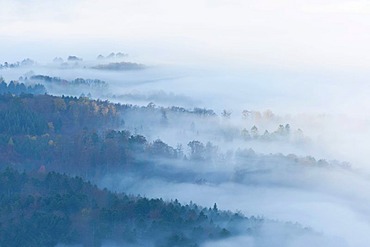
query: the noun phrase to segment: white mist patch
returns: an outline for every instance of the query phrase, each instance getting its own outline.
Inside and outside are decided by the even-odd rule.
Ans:
[[[133,176],[122,175],[108,176],[100,183],[101,186],[120,191],[168,200],[176,198],[183,203],[187,203],[191,201],[203,206],[211,206],[216,202],[219,208],[236,212],[240,211],[247,216],[260,216],[285,222],[297,222],[303,226],[311,228],[331,240],[320,246],[342,246],[365,247],[370,239],[367,233],[370,229],[370,210],[366,207],[370,202],[370,195],[366,190],[370,185],[370,180],[350,171],[336,171],[335,169],[313,168],[297,169],[297,173],[286,171],[281,172],[275,171],[269,176],[255,174],[254,182],[229,182],[215,183],[211,181],[203,183],[170,182],[157,178],[149,178],[143,179]],[[248,237],[242,237],[209,244],[220,244],[220,246],[237,246],[238,243],[245,242],[246,246],[270,246],[268,237],[263,238],[259,243]],[[302,242],[313,243],[323,240],[319,237],[315,238],[307,236],[307,238],[290,239],[289,244],[281,246],[305,246]],[[276,233],[278,229],[267,231],[266,236],[280,235]]]

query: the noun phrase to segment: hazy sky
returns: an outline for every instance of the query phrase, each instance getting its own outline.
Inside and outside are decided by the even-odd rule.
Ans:
[[[175,50],[180,54],[200,54],[212,59],[223,58],[238,63],[242,62],[257,65],[288,67],[355,68],[365,68],[370,65],[370,28],[370,1],[298,0],[188,0],[184,1],[170,0],[62,0],[0,0],[0,52],[7,55],[14,46],[26,50],[27,45],[39,50],[41,44],[44,49],[71,49],[91,47],[98,49],[107,44],[117,47],[133,45],[144,50],[161,53],[171,53]]]

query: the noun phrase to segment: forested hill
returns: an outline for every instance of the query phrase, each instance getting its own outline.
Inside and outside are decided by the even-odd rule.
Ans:
[[[25,94],[18,96],[8,95],[0,95],[0,113],[2,117],[0,124],[0,133],[4,134],[23,135],[60,134],[73,134],[84,128],[110,128],[119,126],[116,105],[104,101],[94,101],[86,98],[66,97],[59,97],[47,95],[41,95]]]
[[[153,116],[153,112],[160,116],[165,109],[152,106],[142,107],[128,105],[114,104],[107,101],[93,100],[83,97],[59,97],[47,95],[35,95],[25,94],[18,96],[8,95],[0,95],[0,166],[12,166],[22,170],[36,170],[41,166],[46,167],[47,171],[59,171],[91,178],[107,173],[111,173],[152,167],[158,159],[172,162],[176,161],[186,162],[186,160],[211,162],[218,159],[224,163],[224,157],[212,143],[204,144],[196,140],[189,140],[188,147],[172,147],[160,140],[148,141],[145,136],[125,130],[125,122],[134,115],[126,116],[127,112],[134,112],[142,119],[147,116],[148,125],[152,120],[153,124],[167,126],[162,120],[167,118],[157,119]],[[201,119],[208,118],[215,119],[213,111],[202,109],[187,110],[180,108],[172,107],[164,111],[180,115],[194,115]],[[257,157],[255,152],[235,152],[243,155],[237,158],[245,163],[253,163]],[[275,158],[288,164],[296,165],[302,163],[299,157],[291,157],[279,156]],[[313,165],[318,164],[311,158],[309,163]],[[330,165],[321,161],[319,165]],[[190,152],[186,152],[185,148],[189,148]]]
[[[59,244],[83,244],[83,246],[100,246],[105,240],[124,246],[129,243],[138,246],[196,246],[200,243],[211,239],[215,240],[235,235],[242,231],[247,231],[242,225],[248,226],[250,234],[257,232],[263,221],[262,219],[246,218],[240,215],[218,210],[216,204],[211,208],[203,208],[194,204],[182,205],[176,201],[166,202],[161,199],[151,199],[112,193],[106,190],[102,190],[78,177],[70,177],[53,172],[47,173],[41,171],[31,174],[21,173],[9,168],[0,172],[0,246],[25,246],[29,247],[52,246]]]
[[[169,157],[176,157],[176,150],[160,141],[155,142],[149,145],[145,137],[140,135],[133,135],[127,131],[114,131],[114,129],[124,125],[120,113],[131,106],[112,104],[106,101],[94,101],[87,98],[59,97],[47,95],[23,95],[19,96],[3,95],[0,98],[0,152],[2,165],[11,165],[23,169],[31,170],[43,165],[49,170],[57,170],[77,174],[83,174],[90,170],[91,176],[96,172],[103,172],[109,169],[113,170],[118,166],[122,168],[135,164],[135,158],[145,156],[150,154],[165,155]],[[164,153],[155,153],[155,148],[162,148]]]
[[[108,101],[92,100],[85,97],[59,97],[47,95],[35,95],[25,94],[18,96],[8,95],[0,95],[0,150],[1,160],[3,164],[18,166],[22,169],[33,169],[43,165],[49,170],[54,170],[71,173],[80,174],[88,172],[93,175],[97,172],[113,171],[118,168],[120,169],[137,164],[137,157],[141,159],[154,157],[169,158],[182,158],[182,151],[171,147],[159,140],[149,143],[145,137],[125,130],[118,131],[114,129],[123,129],[125,120],[123,112],[136,111],[143,114],[162,111],[152,106],[142,107],[109,103]],[[172,108],[168,110],[182,114],[190,114],[202,116],[215,114],[209,110],[197,109],[190,111],[180,108]]]

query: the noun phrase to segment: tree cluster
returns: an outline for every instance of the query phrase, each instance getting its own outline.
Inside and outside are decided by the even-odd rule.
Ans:
[[[41,84],[25,85],[24,83],[20,83],[13,81],[12,81],[8,84],[3,81],[2,82],[0,78],[0,95],[5,94],[19,95],[24,94],[33,94],[37,95],[39,94],[43,94],[47,93],[45,87]]]
[[[21,80],[41,83],[52,84],[63,86],[83,86],[94,87],[103,88],[108,86],[108,84],[104,81],[97,79],[89,79],[77,78],[73,80],[70,80],[62,79],[58,77],[52,77],[44,75],[34,75],[27,78],[21,78]]]
[[[263,133],[262,135],[256,125],[255,125],[248,131],[245,127],[242,131],[242,136],[244,140],[263,140],[267,141],[274,140],[280,140],[288,138],[290,138],[292,133],[291,132],[291,128],[289,124],[285,124],[285,126],[281,124],[280,124],[276,130],[270,133],[267,129]],[[295,131],[295,136],[303,138],[303,134],[302,130],[299,129]]]

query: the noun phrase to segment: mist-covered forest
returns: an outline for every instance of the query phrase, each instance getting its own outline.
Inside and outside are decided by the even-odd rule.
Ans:
[[[196,246],[220,242],[230,238],[231,244],[237,238],[254,242],[256,246],[269,246],[275,237],[284,245],[302,246],[306,239],[335,246],[342,241],[334,237],[325,235],[307,225],[303,225],[296,221],[285,220],[253,214],[240,208],[226,207],[227,212],[217,207],[217,196],[200,202],[212,206],[206,209],[193,203],[193,199],[177,201],[184,195],[191,195],[198,189],[201,197],[210,188],[214,189],[232,185],[247,189],[263,187],[279,188],[290,187],[305,190],[308,185],[312,191],[317,191],[321,182],[308,177],[320,177],[335,173],[345,177],[357,176],[349,163],[335,160],[317,159],[309,155],[284,154],[280,152],[266,153],[254,149],[263,146],[309,149],[313,141],[299,128],[290,125],[288,117],[280,116],[269,110],[263,112],[242,110],[238,121],[232,118],[232,112],[225,109],[218,113],[211,109],[196,107],[192,108],[173,105],[157,105],[151,101],[146,104],[125,104],[111,99],[110,84],[104,80],[76,78],[68,80],[57,77],[27,73],[8,83],[2,79],[0,101],[0,143],[2,178],[2,229],[1,242],[5,247],[14,243],[18,246],[50,246],[61,245],[106,246],[122,244],[136,246]],[[161,193],[145,196],[153,186],[166,187]],[[168,196],[165,191],[172,187],[179,187],[180,194]],[[330,192],[331,187],[321,183],[321,190]],[[182,192],[184,184],[191,187]]]
[[[349,1],[197,0],[178,1],[162,0],[62,0],[0,0],[0,246],[113,247],[123,246],[136,247],[232,247],[236,246],[255,247],[368,247],[370,240],[370,176],[369,155],[370,137],[369,34],[368,29],[370,6],[366,1],[356,0]]]

